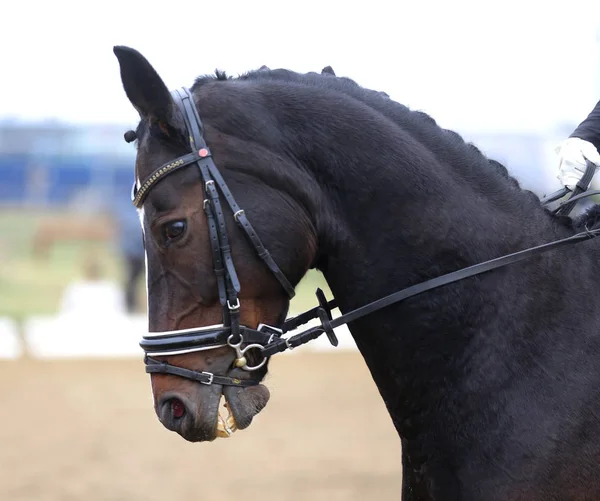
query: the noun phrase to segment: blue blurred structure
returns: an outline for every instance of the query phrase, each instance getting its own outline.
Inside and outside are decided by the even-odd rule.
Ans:
[[[0,121],[0,206],[40,207],[57,208],[73,205],[107,208],[107,201],[129,192],[133,179],[133,169],[135,158],[135,147],[123,140],[126,125],[78,125],[53,122],[29,123]],[[464,138],[478,146],[486,155],[503,163],[525,188],[530,189],[540,195],[558,189],[553,169],[555,161],[550,155],[551,143],[565,139],[574,128],[574,124],[562,124],[550,132],[461,131]]]
[[[60,207],[87,197],[103,199],[130,189],[133,178],[133,168],[135,157],[135,148],[123,140],[124,125],[91,125],[85,126],[48,122],[31,124],[0,122],[0,205],[40,207]]]

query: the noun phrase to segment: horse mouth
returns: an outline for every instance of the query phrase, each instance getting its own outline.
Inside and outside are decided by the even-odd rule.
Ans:
[[[216,438],[227,438],[229,437],[238,430],[237,422],[236,422],[228,403],[225,398],[225,402],[223,404],[223,409],[219,408],[217,424],[216,431]],[[226,411],[226,417],[223,417]]]
[[[228,412],[226,417],[219,413],[216,429],[216,437],[221,438],[229,438],[236,430],[243,430],[249,427],[255,417],[266,405],[270,397],[270,393],[267,387],[259,383],[258,385],[246,388],[224,387],[223,394],[225,401],[223,408]]]
[[[209,393],[203,393],[199,387],[194,399],[179,394],[171,393],[163,395],[156,409],[160,421],[168,429],[178,434],[188,442],[209,442],[219,438],[230,438],[236,431],[248,428],[257,414],[266,406],[270,396],[269,390],[262,383],[258,385],[244,388],[232,387],[225,387],[222,392],[215,388]]]

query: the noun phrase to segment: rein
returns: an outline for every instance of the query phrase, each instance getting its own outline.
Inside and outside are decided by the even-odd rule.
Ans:
[[[152,356],[166,356],[228,347],[234,350],[236,357],[232,367],[251,372],[262,368],[271,356],[298,347],[325,334],[334,347],[338,342],[334,329],[364,317],[387,307],[436,288],[503,267],[564,246],[592,239],[600,235],[600,229],[587,230],[568,237],[489,260],[408,287],[353,310],[333,319],[331,311],[338,306],[335,300],[327,301],[322,290],[317,289],[316,294],[319,306],[286,320],[280,328],[261,324],[255,329],[240,325],[239,282],[231,254],[219,191],[231,210],[235,221],[259,256],[281,285],[291,299],[294,295],[294,289],[262,243],[242,209],[238,205],[213,161],[203,137],[203,127],[189,89],[184,88],[172,92],[172,96],[183,115],[193,151],[158,168],[138,187],[134,182],[132,200],[137,209],[141,207],[151,188],[171,173],[191,165],[197,166],[204,185],[204,210],[207,217],[213,260],[214,271],[217,277],[220,304],[223,310],[223,324],[175,331],[147,333],[139,343],[145,354],[146,373],[168,374],[193,380],[203,384],[245,387],[259,384],[259,380],[237,378],[186,369],[158,360]],[[600,191],[586,191],[595,171],[595,165],[588,161],[585,174],[568,199],[560,204],[553,213],[566,216],[580,199],[600,193]],[[316,318],[320,320],[320,324],[287,338],[281,336]],[[570,193],[567,187],[541,199],[544,206]],[[247,354],[256,352],[263,358],[257,365],[249,366]]]

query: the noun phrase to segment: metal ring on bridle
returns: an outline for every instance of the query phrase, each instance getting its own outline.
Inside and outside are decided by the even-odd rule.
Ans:
[[[258,370],[265,365],[267,361],[267,357],[263,355],[263,360],[259,364],[254,366],[250,366],[247,364],[242,368],[243,370],[250,371]],[[261,354],[264,346],[257,344],[251,344],[239,351],[244,357],[248,351],[252,349],[256,349],[260,350]]]
[[[243,336],[241,333],[239,336],[239,342],[234,344],[231,341],[234,336],[234,334],[232,334],[228,336],[227,341],[227,345],[235,349],[239,349],[243,342]]]
[[[237,343],[232,343],[232,339],[234,336],[233,334],[227,337],[227,342],[228,346],[235,350],[236,354],[236,360],[239,360],[243,358],[246,360],[246,354],[249,350],[254,349],[258,349],[262,352],[264,346],[260,344],[255,343],[249,345],[242,349],[240,348],[243,343],[243,337],[240,333],[239,339],[241,340]],[[250,366],[246,363],[241,367],[241,369],[249,372],[260,369],[262,367],[266,364],[268,358],[263,355],[263,360],[259,364],[254,366]]]
[[[243,209],[239,209],[241,210],[236,211],[233,216],[236,222],[239,222],[239,216],[242,214],[244,214],[244,210]]]

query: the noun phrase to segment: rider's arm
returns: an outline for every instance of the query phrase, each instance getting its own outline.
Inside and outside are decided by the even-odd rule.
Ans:
[[[597,150],[600,150],[600,100],[595,107],[585,120],[580,124],[570,136],[571,137],[580,138],[593,144]]]
[[[600,166],[600,155],[598,151],[600,150],[600,101],[585,120],[581,122],[569,137],[558,146],[557,151],[559,157],[558,174],[558,178],[563,185],[573,190],[577,184],[582,178],[586,170],[588,160],[597,166]]]

